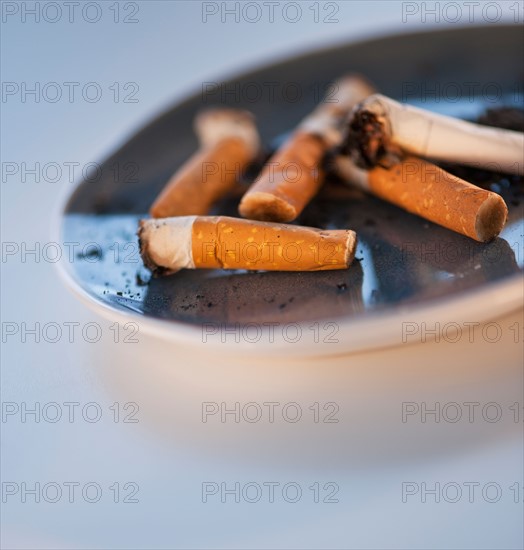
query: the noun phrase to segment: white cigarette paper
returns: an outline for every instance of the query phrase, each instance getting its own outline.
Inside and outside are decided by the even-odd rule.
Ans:
[[[222,216],[184,216],[159,219],[141,220],[138,233],[141,253],[145,265],[157,275],[173,273],[186,268],[192,269],[209,268],[281,271],[316,271],[348,268],[354,257],[357,239],[354,230],[327,230],[291,225],[268,223]]]
[[[146,263],[153,271],[159,266],[169,266],[170,272],[175,272],[185,268],[195,269],[192,253],[192,229],[196,216],[180,216],[171,218],[153,219],[141,223],[139,233],[141,250],[147,249]]]
[[[412,154],[438,161],[468,165],[484,169],[512,174],[524,175],[524,133],[508,130],[489,127],[434,113],[412,106],[400,103],[380,94],[376,94],[371,96],[354,109],[349,122],[349,129],[345,147],[358,165],[367,168],[374,166],[389,155],[395,156],[399,149]]]

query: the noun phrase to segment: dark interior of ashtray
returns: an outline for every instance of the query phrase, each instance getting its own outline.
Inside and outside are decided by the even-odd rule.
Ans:
[[[221,83],[207,95],[200,92],[153,121],[103,164],[98,178],[81,182],[67,205],[62,228],[62,241],[81,243],[68,267],[76,282],[94,298],[114,308],[162,318],[197,323],[291,322],[320,319],[331,320],[429,302],[488,285],[522,273],[524,262],[524,178],[451,165],[442,166],[466,180],[499,193],[509,206],[508,224],[498,238],[484,245],[435,225],[376,198],[343,186],[333,176],[296,222],[322,228],[350,228],[357,231],[359,239],[355,263],[348,270],[305,273],[186,270],[164,278],[152,279],[142,264],[135,235],[138,222],[170,176],[198,147],[191,122],[198,111],[215,103],[253,110],[268,153],[313,108],[331,81],[348,72],[362,72],[386,95],[440,112],[488,124],[522,131],[524,120],[522,86],[524,79],[521,57],[524,35],[514,26],[487,27],[425,32],[423,41],[418,34],[395,36],[316,52],[255,71],[238,79]],[[221,94],[220,90],[243,87],[268,82],[299,83],[304,95],[292,103],[281,93],[255,102],[237,101],[234,94]],[[437,95],[431,97],[424,91],[459,82],[479,82],[478,91],[487,83],[496,82],[501,92],[496,101],[481,94],[452,103]],[[236,216],[240,192],[217,205],[214,213]],[[244,179],[255,177],[257,166]]]

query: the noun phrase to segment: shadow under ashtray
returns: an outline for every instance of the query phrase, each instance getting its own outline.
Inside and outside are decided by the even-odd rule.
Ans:
[[[521,348],[510,345],[503,365],[498,361],[500,348],[486,341],[476,342],[475,361],[459,356],[465,349],[457,343],[430,342],[340,356],[296,360],[280,357],[260,359],[255,345],[251,353],[236,354],[234,333],[227,336],[227,354],[210,354],[204,339],[199,347],[185,347],[139,332],[140,345],[123,343],[105,348],[93,347],[90,368],[96,371],[112,399],[123,402],[135,401],[140,407],[138,429],[143,430],[161,446],[234,464],[271,465],[297,470],[326,469],[346,472],[434,461],[497,445],[504,439],[521,437],[522,432],[509,407],[521,398]],[[503,415],[496,423],[485,421],[494,411],[493,402],[501,407]],[[466,403],[478,403],[473,421]]]

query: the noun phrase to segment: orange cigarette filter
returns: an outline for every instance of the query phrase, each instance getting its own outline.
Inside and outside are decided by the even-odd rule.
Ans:
[[[323,182],[325,174],[321,164],[327,149],[327,144],[320,136],[299,130],[290,139],[271,159],[264,169],[255,185],[245,194],[240,204],[239,211],[242,216],[250,219],[289,222],[295,219],[315,195]]]
[[[254,221],[222,216],[189,216],[171,218],[142,220],[138,232],[142,257],[146,265],[156,274],[172,273],[184,268],[194,269],[207,268],[285,271],[312,271],[344,269],[350,265],[354,257],[357,239],[352,230],[327,230],[291,225]]]
[[[215,109],[202,112],[196,117],[195,128],[200,140],[201,148],[172,176],[151,207],[150,215],[155,218],[191,215],[206,215],[214,203],[228,194],[235,186],[241,174],[257,155],[259,150],[259,139],[252,115],[246,111],[231,109]]]
[[[498,194],[480,188],[454,175],[431,163],[410,155],[390,168],[386,168],[378,166],[368,171],[359,169],[346,156],[337,161],[339,171],[348,181],[389,202],[442,226],[481,242],[490,241],[500,233],[506,223],[508,212],[507,205]]]
[[[273,156],[266,165],[260,175],[241,200],[239,210],[241,216],[252,219],[279,222],[288,222],[295,219],[315,195],[325,180],[325,172],[322,166],[326,151],[342,142],[342,135],[340,129],[350,110],[358,103],[374,92],[373,88],[359,76],[351,76],[338,80],[333,86],[334,92],[303,121],[291,137]]]

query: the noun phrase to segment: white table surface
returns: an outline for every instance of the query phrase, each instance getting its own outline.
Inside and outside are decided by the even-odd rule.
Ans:
[[[8,337],[2,345],[2,407],[18,407],[70,402],[97,403],[103,412],[100,422],[85,422],[77,408],[74,421],[51,422],[15,414],[2,418],[2,548],[132,549],[138,548],[521,548],[523,544],[522,501],[522,423],[513,423],[494,444],[448,451],[434,456],[350,472],[327,455],[311,452],[319,460],[280,461],[278,448],[266,464],[186,445],[183,437],[172,442],[148,420],[147,399],[139,391],[117,392],[105,381],[109,375],[134,377],[135,366],[126,371],[119,362],[127,360],[121,344],[113,345],[110,324],[85,307],[64,286],[51,262],[19,255],[2,260],[2,323],[35,325],[96,322],[104,329],[101,340],[93,345],[77,335],[71,344],[64,336],[58,343],[23,341],[20,335]],[[3,83],[98,82],[104,92],[101,101],[90,103],[77,94],[73,102],[21,101],[19,94],[2,100],[1,152],[3,164],[87,163],[104,157],[151,117],[204,82],[317,45],[375,35],[449,25],[413,16],[402,22],[403,2],[331,2],[337,9],[337,23],[314,22],[313,2],[301,1],[303,15],[296,24],[283,21],[279,5],[272,24],[265,11],[260,23],[221,21],[217,15],[203,21],[201,1],[138,1],[137,24],[114,23],[114,2],[97,1],[89,17],[99,8],[103,17],[97,23],[87,23],[77,11],[71,24],[62,2],[63,18],[54,24],[18,12],[10,16],[13,5],[31,7],[35,2],[2,2],[1,73]],[[65,173],[59,181],[35,181],[32,174],[10,176],[1,182],[2,241],[29,247],[50,241],[50,226],[59,195],[72,184]],[[200,485],[205,481],[297,481],[306,492],[300,502],[221,503],[216,497],[204,505]],[[500,501],[492,504],[477,496],[473,503],[422,503],[419,497],[401,503],[402,481],[496,482],[505,490]],[[71,504],[64,495],[58,503],[34,502],[34,496],[8,495],[10,489],[52,482],[98,483],[104,491],[99,502],[91,503],[77,493]],[[338,483],[340,503],[312,504],[309,484],[330,481]],[[130,482],[139,485],[138,503],[113,503],[109,485]],[[110,407],[114,403],[139,402],[138,423],[113,422]],[[115,103],[109,85],[134,81],[138,86],[137,103]],[[520,504],[513,504],[509,485],[520,483]],[[505,22],[513,19],[508,2],[501,2]],[[523,383],[517,366],[510,371],[516,384]],[[121,17],[130,12],[120,1]],[[206,3],[210,11],[222,3]],[[54,17],[53,7],[45,16]]]

